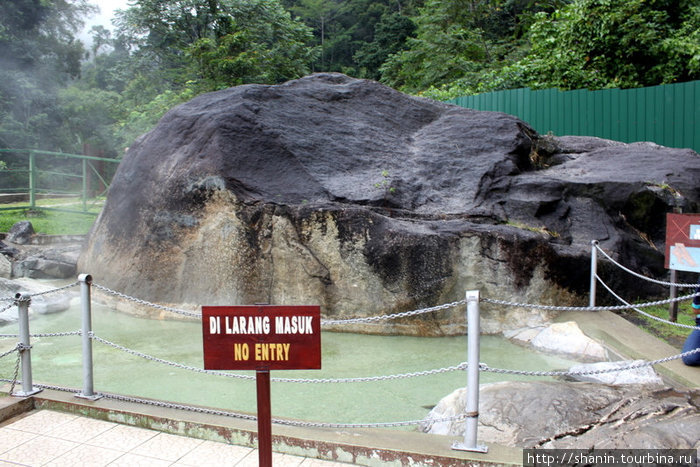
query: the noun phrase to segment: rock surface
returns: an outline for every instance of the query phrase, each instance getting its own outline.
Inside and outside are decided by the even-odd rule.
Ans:
[[[6,237],[6,241],[20,245],[23,245],[29,242],[31,238],[35,233],[33,226],[30,221],[21,221],[14,224],[10,229]]]
[[[652,366],[642,366],[638,368],[606,372],[597,374],[591,373],[597,371],[614,370],[620,368],[625,368],[636,365],[641,365],[646,362],[642,360],[636,360],[634,361],[626,361],[604,362],[576,365],[569,368],[569,372],[581,374],[571,376],[574,380],[593,382],[607,384],[616,386],[633,384],[662,385],[664,380],[655,372]]]
[[[320,304],[325,315],[339,318],[405,311],[462,299],[466,289],[481,289],[482,296],[548,304],[585,303],[580,297],[587,291],[590,241],[595,239],[634,269],[651,275],[662,273],[663,216],[674,205],[696,210],[700,200],[700,156],[694,152],[642,143],[629,145],[591,138],[541,138],[526,123],[506,114],[476,111],[404,95],[374,82],[353,79],[339,74],[318,74],[276,86],[246,85],[200,96],[168,112],[155,129],[132,144],[113,181],[104,210],[94,226],[78,267],[108,287],[157,303],[234,304],[257,303]],[[361,326],[355,330],[423,334],[448,334],[465,332],[464,310],[452,310],[403,321]],[[486,307],[484,331],[541,324],[550,313]],[[637,284],[625,277],[612,282],[621,293]]]
[[[83,246],[84,236],[76,235],[52,235],[36,234],[30,221],[21,221],[14,224],[4,239],[7,243],[0,242],[0,277],[9,278],[58,279],[77,278],[77,263]]]
[[[481,386],[479,412],[478,442],[506,444],[510,446],[585,449],[631,448],[644,449],[700,449],[700,441],[697,436],[700,431],[700,391],[680,392],[672,389],[637,385],[617,387],[592,383],[537,382],[501,382]],[[433,410],[426,419],[423,430],[429,433],[464,436],[464,422],[432,423],[430,418],[445,418],[464,412],[466,389],[462,388],[445,397]]]
[[[583,333],[575,321],[560,323],[553,323],[545,327],[529,328],[520,329],[504,332],[504,336],[519,342],[530,345],[539,350],[556,353],[573,355],[579,358],[591,361],[607,360],[608,356],[607,352],[603,346]]]
[[[37,279],[45,279],[56,278],[60,279],[69,278],[77,278],[77,263],[82,245],[57,245],[49,247],[44,247],[33,250],[27,250],[24,254],[19,256],[12,264],[12,277],[25,277]]]

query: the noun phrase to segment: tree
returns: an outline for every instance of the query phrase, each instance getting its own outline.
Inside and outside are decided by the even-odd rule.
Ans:
[[[532,87],[558,87],[562,89],[620,87],[624,88],[655,85],[700,78],[700,5],[691,0],[578,0],[550,14],[539,14],[532,26],[529,35],[531,50],[527,57],[518,64],[524,74],[526,84]]]
[[[61,123],[55,112],[57,90],[71,79],[80,75],[80,62],[84,53],[83,45],[73,36],[82,24],[81,17],[95,9],[82,0],[4,0],[0,5],[0,147],[42,147],[56,149],[61,138]]]
[[[340,2],[333,0],[301,0],[295,5],[291,6],[291,12],[300,17],[306,19],[317,29],[317,33],[320,40],[320,66],[322,70],[326,68],[326,55],[325,50],[329,24],[340,14],[344,5]]]
[[[380,22],[376,24],[373,41],[364,43],[353,57],[363,77],[378,80],[381,78],[380,68],[390,55],[398,53],[406,47],[406,42],[408,38],[413,36],[416,26],[409,18],[398,13],[391,13],[383,16]]]
[[[419,15],[414,20],[417,26],[416,37],[407,39],[408,49],[391,55],[381,68],[383,82],[408,92],[417,92],[431,87],[449,83],[467,74],[481,69],[500,55],[495,42],[488,38],[484,28],[488,20],[496,11],[501,2],[494,0],[428,0],[419,11]]]
[[[272,84],[299,77],[309,72],[309,64],[316,58],[316,51],[308,45],[312,38],[311,30],[301,23],[292,20],[289,13],[276,2],[268,1],[250,1],[233,3],[227,10],[229,16],[227,22],[222,22],[218,31],[211,37],[201,38],[187,48],[188,55],[195,61],[197,73],[207,81],[206,88],[213,89],[254,82]]]

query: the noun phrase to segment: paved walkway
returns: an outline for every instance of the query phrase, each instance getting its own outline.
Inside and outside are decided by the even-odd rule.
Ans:
[[[169,466],[258,466],[258,451],[251,448],[191,438],[49,410],[39,410],[30,412],[8,420],[0,425],[0,466],[88,466],[92,467],[105,466],[146,466],[150,467]],[[273,463],[275,467],[342,467],[346,464],[273,453]]]

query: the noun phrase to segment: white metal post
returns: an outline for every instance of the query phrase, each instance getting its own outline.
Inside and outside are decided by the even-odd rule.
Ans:
[[[591,265],[590,280],[589,303],[589,307],[595,307],[596,301],[597,274],[597,246],[599,242],[596,239],[591,242]]]
[[[22,374],[22,391],[16,392],[12,394],[13,396],[26,397],[38,393],[42,389],[34,388],[32,378],[30,335],[28,317],[28,312],[30,301],[30,296],[18,292],[15,297],[18,308],[18,319],[20,346],[20,354]]]
[[[479,294],[478,290],[467,291],[466,297],[467,303],[467,345],[468,349],[467,362],[468,366],[467,371],[467,396],[465,414],[466,415],[464,443],[455,443],[451,448],[458,450],[480,452],[484,453],[488,451],[488,447],[481,445],[477,445],[477,441],[479,394],[479,355],[480,351]]]
[[[94,394],[93,373],[93,366],[92,343],[91,335],[92,331],[91,312],[91,289],[92,277],[88,274],[81,274],[78,278],[80,285],[80,292],[82,316],[82,328],[81,332],[82,340],[83,372],[83,387],[82,392],[76,395],[76,397],[93,400],[97,400],[103,396]]]

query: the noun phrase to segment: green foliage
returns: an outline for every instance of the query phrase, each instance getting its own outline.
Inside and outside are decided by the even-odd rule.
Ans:
[[[4,0],[0,5],[0,147],[38,147],[55,148],[60,145],[63,132],[60,119],[55,116],[57,90],[66,84],[69,79],[79,75],[83,49],[82,44],[74,39],[74,34],[81,25],[81,16],[95,9],[82,0],[68,2],[61,0]]]
[[[657,337],[666,341],[673,346],[680,348],[690,332],[688,329],[660,322],[660,321],[642,315],[632,310],[630,310],[620,313],[627,319],[634,322],[647,332]],[[677,322],[686,325],[695,326],[695,311],[692,307],[689,301],[679,302],[677,317]],[[642,308],[644,312],[662,319],[669,320],[669,306],[654,306]]]
[[[166,90],[140,105],[132,105],[124,109],[125,115],[115,124],[115,138],[122,146],[124,152],[132,142],[141,135],[151,130],[165,113],[172,108],[195,97],[198,91],[194,83],[190,82],[184,87],[178,91]]]
[[[313,29],[314,43],[320,47],[320,55],[312,65],[313,71],[338,71],[357,76],[379,78],[378,70],[385,57],[398,50],[405,40],[406,28],[413,29],[411,22],[408,16],[416,12],[423,0],[344,0],[283,0],[284,7]],[[391,28],[394,28],[395,35],[390,38]],[[403,22],[391,16],[402,17]],[[377,38],[378,33],[384,37]]]
[[[700,78],[700,5],[693,1],[655,0],[576,0],[551,10],[523,13],[518,17],[529,26],[526,33],[527,44],[512,43],[508,54],[501,60],[475,72],[467,72],[450,83],[433,82],[423,94],[433,98],[448,99],[463,95],[523,87],[537,89],[555,87],[563,89],[597,89],[617,87],[625,88],[663,84]]]
[[[453,87],[457,87],[462,91],[476,92],[486,88],[502,88],[512,86],[513,80],[509,73],[502,78],[497,75],[498,70],[522,55],[522,36],[531,22],[534,12],[552,9],[561,4],[562,0],[545,1],[525,0],[484,0],[480,1],[466,0],[428,0],[413,20],[417,24],[416,37],[407,39],[407,49],[389,56],[381,68],[381,81],[407,92],[422,93],[438,98],[455,97]]]
[[[405,48],[407,39],[413,36],[416,27],[413,21],[409,18],[403,15],[396,13],[390,13],[382,16],[381,20],[375,26],[374,37],[372,42],[365,42],[355,54],[353,58],[357,65],[360,75],[367,78],[377,80],[381,79],[380,68],[392,54],[396,54]]]
[[[531,51],[521,64],[531,87],[558,87],[563,89],[620,87],[624,88],[654,85],[700,77],[698,70],[688,66],[698,51],[698,43],[690,44],[686,39],[698,25],[698,9],[686,1],[664,0],[579,0],[550,15],[541,14],[537,17],[530,30]]]
[[[293,21],[288,13],[277,2],[267,1],[237,2],[229,11],[231,15],[226,22],[222,21],[215,36],[199,39],[187,48],[187,53],[195,62],[197,71],[207,82],[206,88],[217,89],[247,83],[263,83],[272,84],[302,76],[310,71],[308,66],[316,58],[316,51],[307,46],[312,37],[310,29],[298,22]]]
[[[95,27],[89,51],[74,37],[84,16],[94,10],[85,0],[5,0],[0,3],[0,147],[37,148],[79,153],[87,145],[109,157],[119,157],[134,139],[151,128],[166,111],[200,93],[246,83],[277,83],[315,71],[339,71],[359,77],[378,79],[401,90],[440,99],[495,90],[522,87],[592,88],[641,86],[700,79],[700,4],[693,0],[133,0],[117,17],[115,31]],[[6,156],[8,167],[17,162]]]
[[[428,0],[415,20],[417,26],[416,37],[407,39],[407,49],[392,55],[381,68],[383,82],[409,92],[417,92],[434,85],[442,85],[458,79],[466,74],[481,69],[484,63],[489,61],[492,44],[485,36],[484,32],[479,26],[478,16],[482,13],[480,8],[478,13],[470,8],[471,1],[465,0],[445,2],[441,0]]]
[[[118,93],[97,88],[82,88],[74,84],[58,91],[58,107],[61,114],[64,129],[68,135],[72,137],[72,141],[67,141],[68,146],[81,148],[88,144],[94,148],[99,148],[111,152],[115,152],[113,145],[114,140],[113,125],[117,118],[117,111],[121,98]]]

